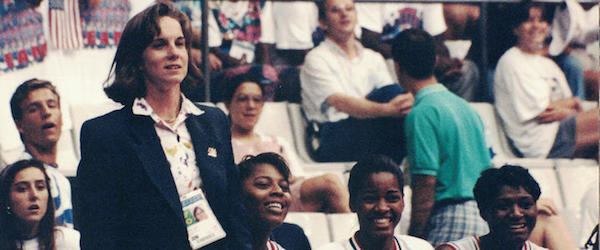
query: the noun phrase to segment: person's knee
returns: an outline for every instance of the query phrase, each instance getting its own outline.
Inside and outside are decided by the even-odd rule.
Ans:
[[[329,193],[336,195],[337,194],[341,194],[345,193],[346,189],[343,184],[339,176],[335,174],[331,173],[327,173],[325,174],[320,176],[321,178],[322,184],[322,188],[329,191]]]
[[[342,195],[347,192],[340,179],[337,175],[330,173],[322,175],[308,179],[302,184],[301,191],[301,196],[305,198],[330,199]],[[322,196],[324,197],[317,197]]]

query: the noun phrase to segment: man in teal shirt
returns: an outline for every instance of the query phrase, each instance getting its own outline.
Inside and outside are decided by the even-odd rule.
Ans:
[[[468,236],[484,234],[488,231],[487,225],[481,218],[472,191],[475,183],[482,171],[491,167],[490,156],[485,141],[484,126],[481,119],[466,101],[447,90],[443,85],[439,84],[433,74],[433,70],[436,60],[434,43],[430,35],[422,30],[411,29],[402,32],[392,42],[392,52],[401,85],[415,96],[415,102],[405,121],[405,129],[413,195],[409,234],[426,239],[434,246],[444,242],[460,239]]]

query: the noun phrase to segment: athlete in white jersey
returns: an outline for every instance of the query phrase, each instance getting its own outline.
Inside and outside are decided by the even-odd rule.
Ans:
[[[428,242],[419,238],[414,237],[406,235],[394,235],[394,250],[429,250],[433,248]],[[357,240],[356,237],[357,231],[351,238],[345,239],[341,241],[329,243],[317,249],[321,250],[360,250],[364,249]]]
[[[439,248],[443,246],[445,247],[449,247],[450,249],[459,250],[486,250],[481,248],[480,243],[480,239],[476,236],[472,236],[474,237],[465,238],[455,241],[441,244]],[[525,241],[521,249],[524,250],[547,250],[547,248],[540,247],[529,241]]]
[[[490,232],[482,236],[471,236],[460,240],[443,243],[436,247],[437,250],[527,250],[546,249],[532,243],[528,240],[536,223],[538,210],[536,203],[541,193],[539,185],[526,169],[519,166],[506,165],[500,168],[494,168],[483,171],[474,188],[474,194],[481,216],[488,223]]]
[[[342,241],[330,243],[318,249],[323,250],[358,250],[367,249],[390,250],[423,250],[434,249],[429,243],[421,239],[405,235],[395,235],[394,230],[399,222],[404,208],[403,193],[404,180],[402,172],[396,163],[391,159],[382,155],[371,155],[360,160],[351,170],[348,185],[350,196],[350,209],[357,214],[360,227],[351,238]]]

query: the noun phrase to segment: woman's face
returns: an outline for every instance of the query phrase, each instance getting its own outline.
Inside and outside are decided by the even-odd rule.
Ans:
[[[228,107],[231,116],[232,128],[235,129],[247,131],[252,131],[260,116],[264,103],[264,96],[258,84],[253,82],[243,82],[236,90],[233,95],[232,100]]]
[[[359,218],[360,230],[371,236],[370,238],[379,238],[381,239],[393,236],[395,227],[399,223],[404,206],[402,190],[395,175],[389,172],[380,172],[371,174],[367,179],[364,187],[356,193],[356,197],[352,199],[351,204],[352,211],[356,212]]]
[[[267,227],[273,228],[281,224],[284,220],[291,203],[291,195],[289,189],[289,183],[277,169],[273,165],[267,164],[261,164],[256,166],[254,172],[247,178],[243,181],[242,185],[244,198],[244,202],[250,214],[250,218],[258,224]]]
[[[533,49],[537,50],[542,47],[547,36],[548,27],[549,25],[547,21],[543,20],[543,9],[540,7],[531,7],[529,10],[529,18],[523,22],[513,30],[518,40],[518,45],[524,48],[529,49]]]
[[[10,188],[9,197],[10,210],[17,218],[26,223],[35,225],[39,223],[46,213],[49,196],[48,194],[47,185],[44,173],[40,169],[33,167],[28,167],[17,173]]]
[[[505,242],[511,242],[517,244],[521,244],[527,240],[536,223],[537,207],[535,199],[522,187],[516,188],[509,186],[503,186],[498,196],[493,202],[492,207],[482,215],[489,225],[491,234]]]
[[[199,209],[195,209],[194,213],[194,217],[195,217],[197,221],[200,221],[206,218],[207,216],[201,208],[197,208]]]
[[[188,54],[185,44],[185,40],[180,23],[175,18],[164,16],[157,21],[161,31],[160,35],[156,36],[146,49],[143,51],[142,58],[143,59],[142,68],[144,75],[147,88],[152,87],[160,89],[167,89],[180,83],[186,77],[188,70]]]

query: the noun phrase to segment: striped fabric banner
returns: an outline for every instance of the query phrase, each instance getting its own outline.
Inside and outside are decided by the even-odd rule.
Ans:
[[[83,40],[79,10],[79,5],[78,0],[49,0],[49,12],[50,34],[51,41],[56,48],[63,49],[72,49],[81,48],[83,44]]]

